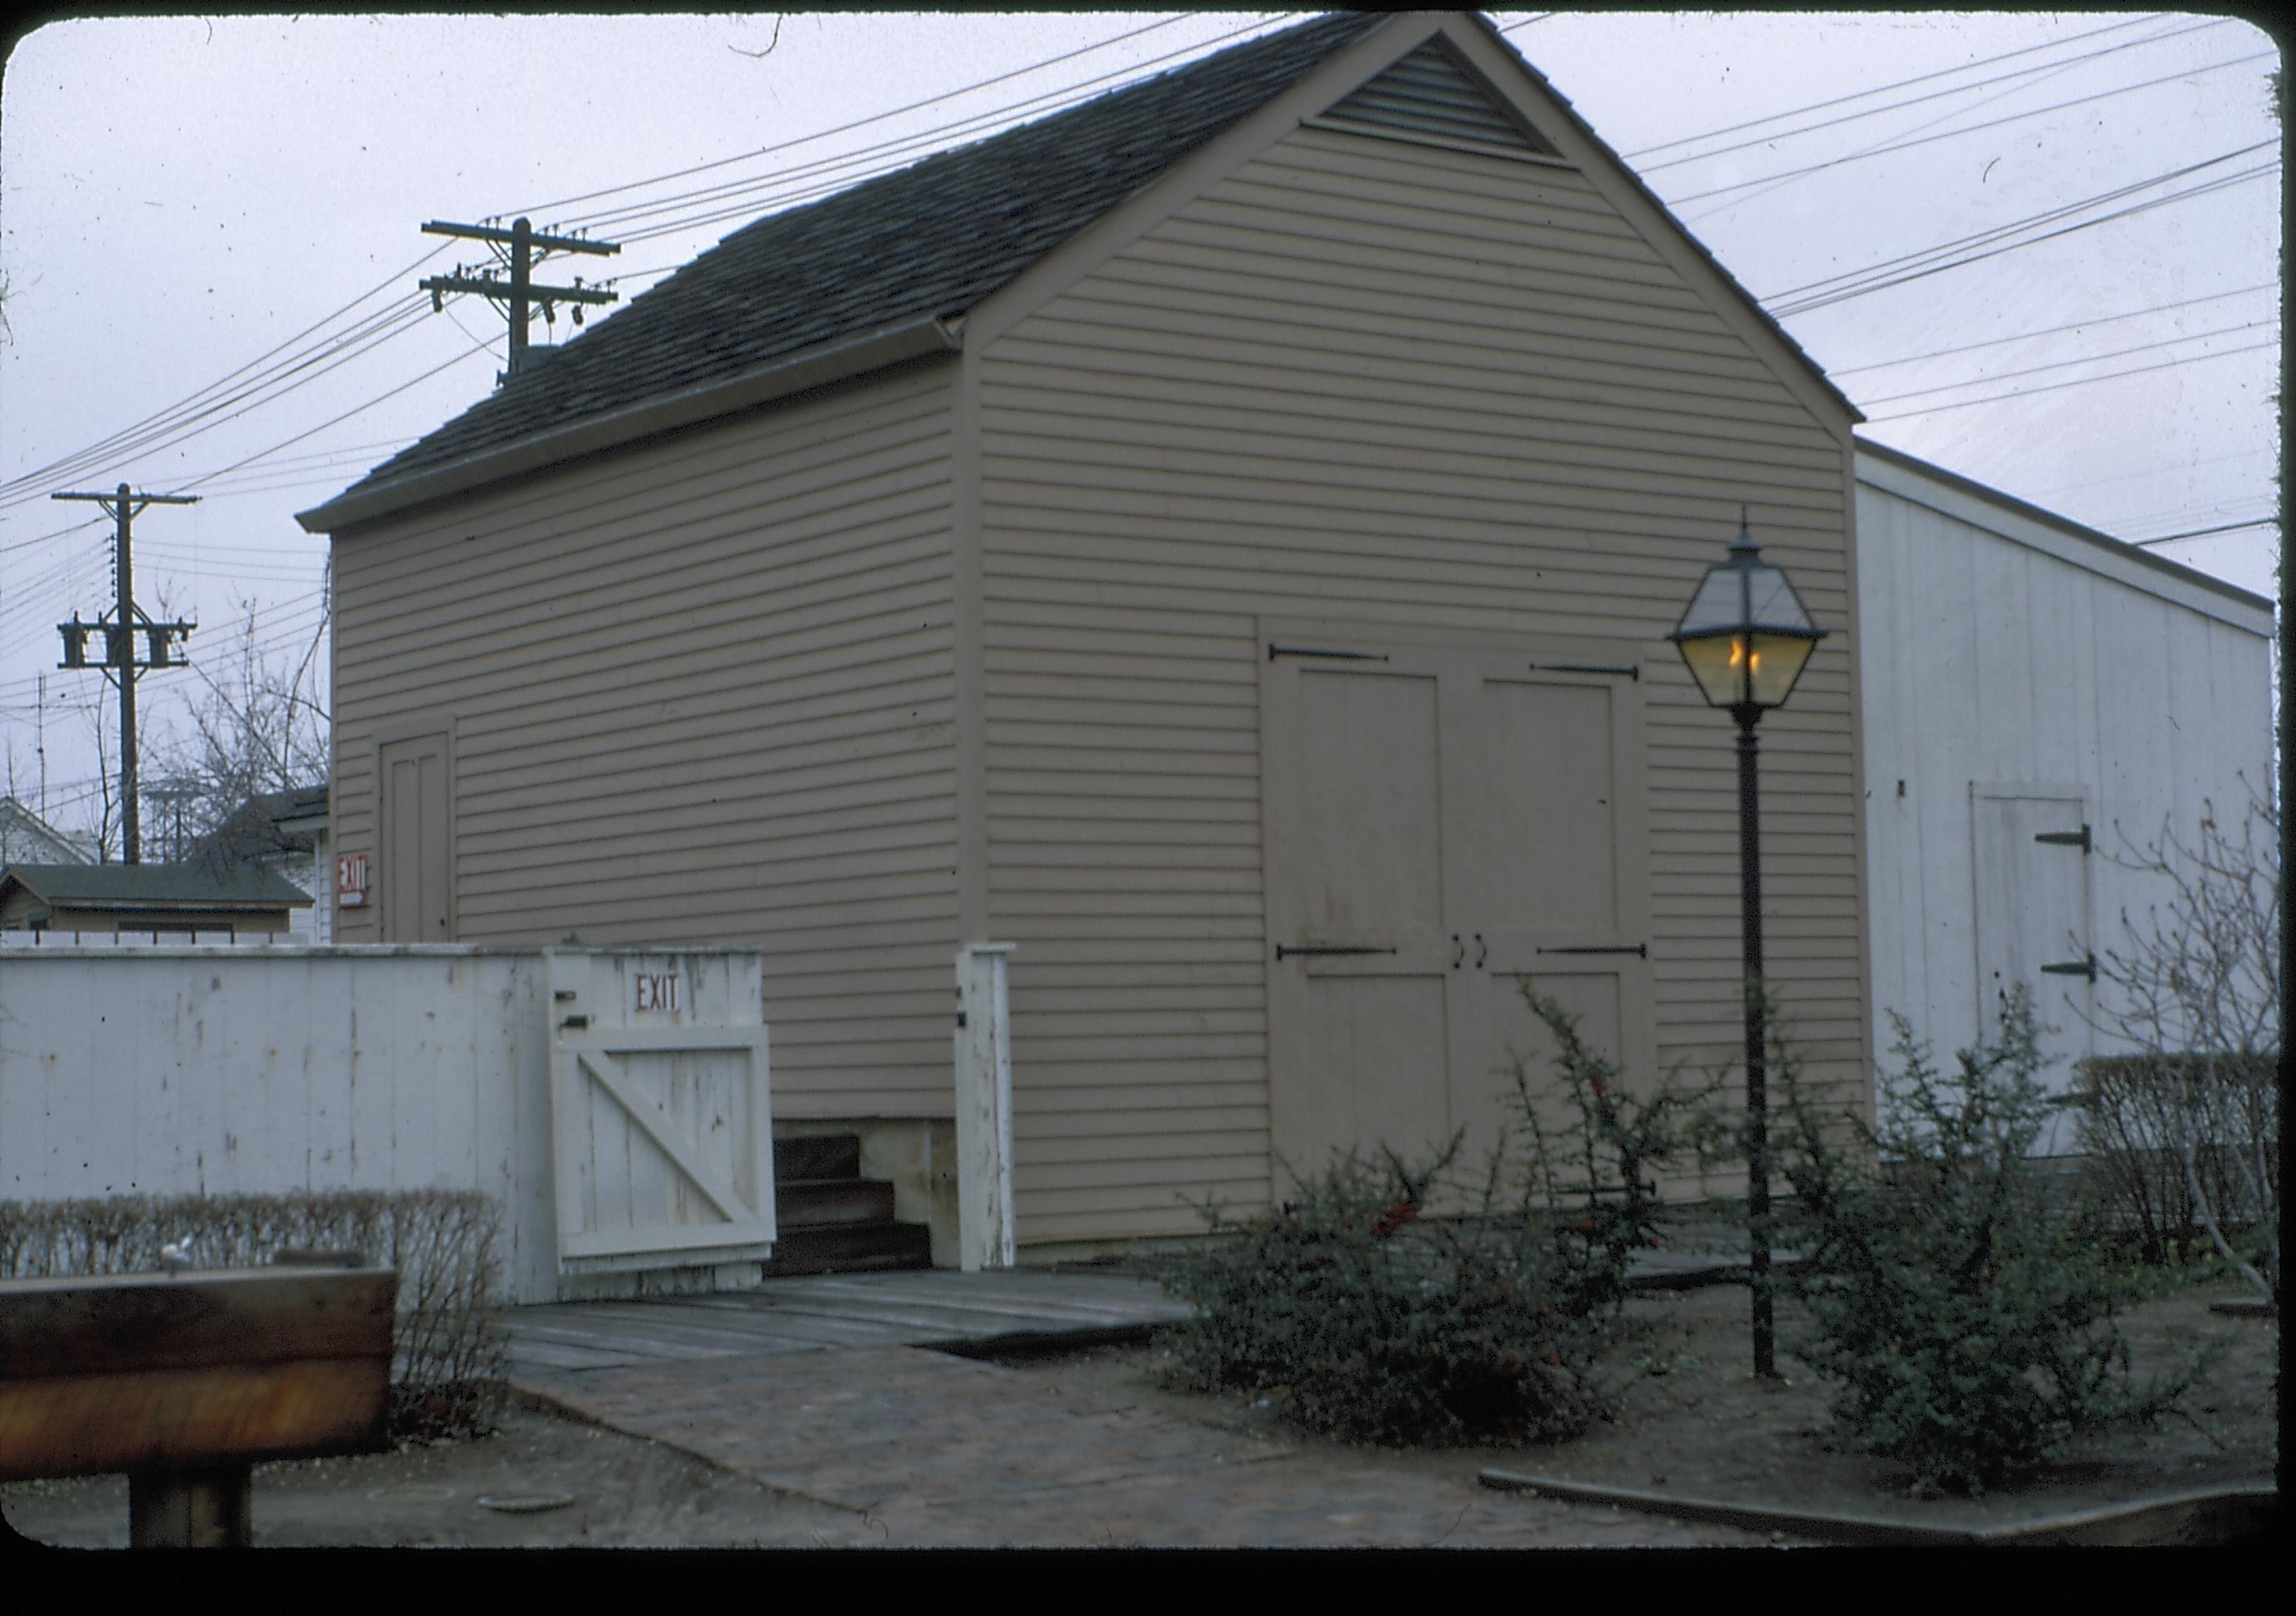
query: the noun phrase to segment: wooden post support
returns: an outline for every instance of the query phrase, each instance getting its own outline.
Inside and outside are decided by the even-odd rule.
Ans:
[[[955,1040],[956,1134],[960,1210],[960,1267],[966,1272],[1013,1267],[1015,1261],[1013,1172],[1012,1078],[1007,961],[1015,946],[1007,942],[969,945],[956,955],[958,1014]]]
[[[131,1547],[245,1547],[251,1543],[251,1465],[241,1464],[138,1472],[129,1476],[129,1542]]]

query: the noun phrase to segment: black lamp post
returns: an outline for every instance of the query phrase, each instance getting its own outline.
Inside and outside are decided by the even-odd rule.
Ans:
[[[1749,1162],[1749,1214],[1754,1374],[1764,1378],[1775,1376],[1769,1226],[1756,724],[1764,711],[1784,704],[1824,631],[1817,628],[1783,570],[1761,561],[1742,511],[1741,527],[1726,562],[1709,570],[1675,630],[1669,636],[1710,704],[1728,710],[1737,723],[1742,865],[1742,911]]]

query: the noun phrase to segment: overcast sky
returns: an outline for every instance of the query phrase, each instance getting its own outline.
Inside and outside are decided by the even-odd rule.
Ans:
[[[422,222],[515,216],[624,243],[619,258],[553,259],[544,278],[615,276],[627,297],[751,218],[1291,21],[1297,13],[435,16],[84,20],[46,25],[16,45],[0,99],[0,726],[18,795],[37,803],[43,727],[47,812],[63,825],[93,824],[97,675],[56,672],[58,619],[109,605],[109,527],[95,507],[50,502],[60,487],[195,491],[201,504],[150,509],[136,522],[139,603],[201,622],[191,648],[211,665],[252,604],[261,647],[291,664],[322,635],[324,545],[291,520],[491,390],[504,341],[502,315],[467,297],[434,316],[414,283],[485,252],[418,234]],[[2279,377],[2280,144],[2267,78],[2280,66],[2273,40],[2250,24],[2192,13],[1546,13],[1492,12],[1513,41],[1866,413],[1865,434],[2101,529],[2169,556],[2271,593]],[[143,682],[148,725],[164,737],[201,676],[179,671]]]

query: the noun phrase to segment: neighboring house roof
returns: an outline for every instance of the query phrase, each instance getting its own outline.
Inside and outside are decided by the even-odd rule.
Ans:
[[[957,346],[944,328],[933,342],[890,342],[897,333],[963,316],[1199,147],[1267,103],[1322,62],[1398,18],[1381,12],[1335,12],[1246,44],[742,228],[585,333],[298,521],[319,533],[476,485],[446,486],[445,470],[538,438],[563,439],[570,455],[579,425],[746,376],[806,354],[878,338],[883,363]],[[1852,420],[1862,418],[1811,361],[1676,220],[1675,229]],[[1661,205],[1485,21],[1474,19],[1485,37],[1496,42],[1663,217]],[[1453,105],[1448,113],[1473,121],[1472,111]],[[696,408],[676,422],[709,418]]]
[[[245,911],[308,906],[313,899],[276,872],[251,867],[217,872],[176,865],[16,865],[0,872],[0,901],[20,888],[52,908],[199,912]]]
[[[0,798],[0,865],[19,861],[64,864],[95,864],[95,854],[85,840],[59,831],[14,798]]]
[[[310,855],[316,850],[316,835],[326,831],[329,808],[329,787],[324,783],[251,796],[199,843],[188,862],[205,867],[266,861],[285,855]]]
[[[1874,463],[1910,472],[1967,500],[2076,541],[2095,557],[2119,563],[2118,571],[2137,569],[2136,578],[2147,574],[2212,595],[2264,615],[2261,632],[2269,633],[2273,601],[2210,574],[2161,556],[1904,452],[1858,438],[1854,443],[1858,480],[1901,497],[1909,497],[1907,489],[1876,473]],[[2011,522],[1997,522],[1988,529],[2013,540],[2021,539]],[[1944,513],[1967,519],[1967,511],[1948,511]]]

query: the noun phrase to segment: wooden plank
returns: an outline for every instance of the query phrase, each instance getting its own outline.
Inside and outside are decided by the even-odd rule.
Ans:
[[[325,1273],[260,1269],[152,1275],[0,1280],[0,1376],[9,1378],[359,1357],[389,1352],[398,1277],[388,1269]]]
[[[387,1349],[380,1358],[339,1358],[26,1379],[0,1379],[0,1481],[379,1451],[389,1397],[390,1360]]]

